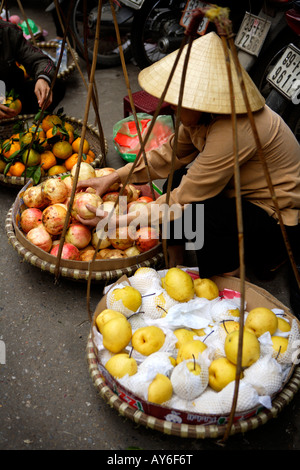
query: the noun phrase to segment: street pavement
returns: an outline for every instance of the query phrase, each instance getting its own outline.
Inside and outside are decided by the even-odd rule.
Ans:
[[[156,453],[166,451],[184,455],[199,451],[250,450],[300,450],[300,399],[299,392],[277,417],[254,430],[231,436],[223,446],[215,439],[194,439],[171,436],[141,426],[121,416],[100,397],[89,374],[86,353],[87,342],[91,327],[87,307],[87,283],[60,278],[56,283],[52,274],[42,271],[23,260],[8,242],[5,229],[6,216],[16,197],[18,190],[0,185],[0,236],[0,275],[1,283],[0,312],[0,340],[6,344],[6,364],[0,364],[0,450],[75,450],[128,451],[133,448],[152,451]],[[108,143],[107,166],[119,167],[124,163],[114,150],[112,142],[112,130],[114,123],[123,118],[123,97],[128,94],[121,66],[108,69],[97,69],[95,77],[99,95],[99,110],[105,137]],[[86,90],[79,74],[76,70],[68,80],[66,95],[62,103],[66,115],[83,120],[86,101]],[[285,304],[289,305],[286,270],[283,266],[272,282],[260,282],[253,277],[249,279],[270,292]],[[27,16],[43,26],[48,32],[48,38],[56,37],[51,15],[44,12],[44,4],[36,1],[23,3]],[[90,304],[93,311],[101,298],[104,287],[100,282],[91,286]],[[138,91],[138,68],[132,63],[128,63],[128,72],[132,91]],[[91,108],[88,122],[94,124],[95,114]],[[13,6],[12,13],[18,13],[18,8]],[[81,66],[85,73],[84,62],[80,60]]]

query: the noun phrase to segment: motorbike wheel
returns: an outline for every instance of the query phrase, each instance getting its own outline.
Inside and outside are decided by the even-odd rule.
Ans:
[[[142,69],[148,66],[162,58],[167,54],[179,47],[184,33],[184,29],[179,23],[186,2],[167,0],[146,0],[141,8],[136,11],[132,24],[131,39],[132,55],[138,67]],[[163,40],[170,41],[172,46],[164,50],[163,44]]]
[[[92,0],[87,2],[87,12],[84,16],[83,0],[77,0],[75,4],[72,19],[72,24],[73,30],[76,40],[76,49],[81,57],[85,57],[84,49],[85,23],[86,21],[86,43],[87,55],[90,62],[92,62],[94,47],[97,19],[98,1]],[[97,65],[106,68],[120,65],[121,61],[115,29],[111,11],[110,2],[103,0],[102,7],[100,27],[98,48]],[[130,27],[131,19],[124,21],[121,26],[118,22],[124,56],[126,61],[132,57],[130,39]],[[116,16],[121,11],[120,7],[115,6]]]

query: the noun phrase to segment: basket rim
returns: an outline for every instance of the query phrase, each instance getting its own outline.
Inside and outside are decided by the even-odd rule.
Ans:
[[[86,350],[87,361],[90,375],[97,390],[106,403],[118,411],[123,417],[131,419],[134,422],[166,434],[187,438],[199,439],[210,438],[219,438],[224,435],[227,428],[227,424],[217,425],[219,424],[183,424],[170,422],[153,416],[148,415],[119,398],[106,383],[100,373],[92,339],[92,332],[89,333]],[[258,428],[260,426],[267,423],[272,418],[277,417],[280,412],[293,398],[300,387],[300,367],[296,366],[290,380],[272,401],[272,409],[263,408],[256,415],[233,422],[230,432],[230,435],[241,433]]]
[[[52,264],[36,255],[29,250],[25,248],[17,238],[14,230],[12,214],[13,210],[13,205],[7,213],[5,224],[5,229],[9,241],[13,247],[21,257],[32,265],[39,268],[44,271],[47,271],[54,275],[56,268],[56,263]],[[113,281],[119,278],[124,274],[131,275],[140,267],[147,267],[159,264],[163,259],[163,252],[156,252],[153,256],[136,264],[106,271],[92,271],[91,276],[91,281]],[[90,274],[89,270],[83,269],[74,269],[60,265],[59,270],[61,276],[74,280],[85,280],[89,279]],[[101,263],[101,259],[97,261]]]

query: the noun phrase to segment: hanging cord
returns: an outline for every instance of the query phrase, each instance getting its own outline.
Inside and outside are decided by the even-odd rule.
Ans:
[[[96,32],[93,55],[93,60],[89,83],[88,92],[82,129],[79,149],[78,152],[78,158],[74,177],[74,181],[71,192],[69,205],[63,230],[61,236],[57,258],[57,263],[55,269],[55,278],[57,282],[59,276],[59,272],[61,257],[62,250],[68,225],[73,204],[79,175],[82,154],[86,130],[90,104],[92,96],[94,79],[95,72],[96,68],[99,37],[101,10],[102,1],[99,0],[97,22],[96,28]]]
[[[98,126],[99,138],[102,157],[100,162],[100,166],[104,166],[106,161],[105,144],[105,140],[103,130],[99,113],[97,96],[98,96],[95,81],[93,90],[92,97],[93,108],[95,113],[97,126]],[[78,62],[74,54],[67,35],[65,35],[66,39],[68,45],[74,61],[80,74],[86,88],[88,91],[88,85],[79,66]],[[63,32],[65,31],[64,23],[63,24],[62,17],[65,23],[66,21],[60,6],[57,0],[55,0],[55,5],[58,18]],[[90,75],[90,66],[87,53],[86,38],[83,45],[85,45],[84,49],[83,54],[85,58],[88,75]],[[73,30],[69,27],[69,32],[74,38],[75,36]],[[86,0],[83,3],[84,9],[86,12]],[[84,21],[84,29],[86,32],[86,21]],[[79,43],[81,50],[83,46]]]

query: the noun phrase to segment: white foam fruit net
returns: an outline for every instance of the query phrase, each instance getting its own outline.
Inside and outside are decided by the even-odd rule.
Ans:
[[[165,334],[165,341],[160,350],[145,357],[133,349],[130,342],[126,350],[137,360],[138,372],[132,376],[127,375],[118,380],[120,384],[140,398],[147,400],[149,386],[158,373],[166,375],[171,381],[173,389],[172,398],[163,405],[174,410],[182,410],[203,414],[218,414],[230,413],[236,381],[231,382],[218,393],[209,386],[209,367],[212,361],[218,358],[225,357],[224,344],[228,332],[224,323],[229,327],[229,321],[238,322],[240,318],[236,315],[240,306],[240,298],[224,299],[219,297],[211,301],[194,296],[190,301],[181,303],[175,302],[162,287],[161,278],[158,272],[151,268],[141,268],[122,285],[130,285],[138,290],[142,296],[142,304],[137,312],[129,311],[112,300],[113,288],[107,292],[107,307],[123,312],[131,324],[133,333],[140,327],[154,325],[162,329]],[[251,410],[261,404],[269,409],[272,405],[272,397],[281,389],[291,370],[295,351],[295,344],[299,344],[299,328],[297,320],[289,320],[291,329],[287,332],[276,331],[276,335],[286,336],[289,340],[286,352],[277,355],[272,346],[271,336],[268,332],[258,338],[260,346],[260,357],[254,364],[243,370],[243,375],[240,380],[236,412]],[[198,374],[193,374],[187,367],[188,359],[176,364],[177,350],[175,345],[178,340],[174,333],[179,327],[195,331],[194,340],[201,340],[207,348],[195,359],[202,371]],[[94,328],[94,342],[97,346],[100,362],[104,365],[112,355],[101,345],[101,334]],[[204,335],[198,336],[196,331],[201,329]],[[283,313],[277,309],[273,309],[276,314]],[[245,304],[245,318],[248,316]]]

